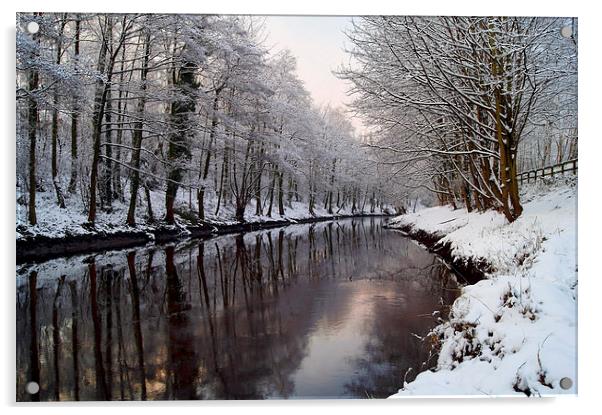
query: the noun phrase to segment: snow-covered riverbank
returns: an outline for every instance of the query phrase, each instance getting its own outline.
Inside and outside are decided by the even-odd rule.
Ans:
[[[149,217],[147,205],[142,203],[136,212],[136,227],[126,225],[128,202],[115,200],[110,210],[104,209],[98,214],[94,227],[89,226],[87,216],[87,208],[78,196],[68,195],[68,208],[62,209],[57,206],[54,192],[38,192],[37,199],[37,210],[38,222],[34,227],[27,223],[27,206],[17,203],[16,222],[16,239],[21,240],[39,236],[58,239],[75,236],[101,234],[109,235],[137,231],[151,232],[159,227],[166,227],[162,219],[165,215],[165,196],[163,191],[150,191],[153,215],[153,219]],[[285,206],[285,215],[279,215],[277,205],[274,206],[270,217],[265,213],[268,209],[264,206],[260,215],[256,215],[255,199],[248,204],[245,214],[245,223],[265,223],[287,221],[292,223],[317,218],[331,218],[349,216],[380,215],[393,213],[394,209],[389,206],[381,208],[377,206],[372,213],[369,206],[353,211],[350,205],[340,209],[336,208],[330,213],[320,205],[315,206],[313,215],[309,213],[308,203],[304,201],[293,201]],[[195,199],[190,195],[179,192],[176,204],[176,227],[183,231],[187,228],[203,225],[196,220],[198,209]],[[214,214],[216,202],[215,198],[207,198],[205,209],[207,213],[204,224],[214,226],[232,226],[240,223],[234,219],[234,208],[230,205],[222,206],[218,214]],[[17,200],[22,199],[22,194],[17,191]]]
[[[488,263],[493,270],[487,278],[465,288],[452,307],[448,321],[438,326],[429,340],[437,343],[440,353],[436,370],[420,373],[414,381],[405,385],[393,398],[411,395],[517,395],[576,394],[577,387],[577,179],[570,177],[525,186],[521,193],[524,211],[519,219],[510,224],[497,212],[469,213],[464,209],[454,210],[447,206],[431,208],[392,219],[390,226],[420,231],[438,239],[438,247],[446,244],[455,260]],[[573,383],[567,390],[559,386],[562,378],[568,378]]]
[[[153,220],[139,208],[135,226],[130,226],[125,223],[128,205],[118,200],[114,201],[111,210],[103,210],[98,216],[94,226],[88,225],[86,210],[82,202],[73,196],[69,201],[75,208],[62,209],[56,206],[54,194],[50,192],[39,192],[38,197],[39,203],[37,224],[33,227],[27,223],[25,208],[17,205],[16,237],[18,262],[30,260],[43,260],[58,256],[143,245],[148,242],[174,240],[184,237],[205,237],[218,234],[249,231],[298,223],[314,222],[356,216],[388,215],[393,211],[393,207],[387,207],[353,211],[350,206],[334,210],[331,214],[321,206],[317,206],[311,215],[307,203],[294,201],[286,205],[284,215],[279,215],[277,206],[272,212],[271,216],[264,214],[256,215],[255,205],[253,200],[246,209],[244,222],[239,222],[234,219],[234,212],[232,206],[224,206],[218,215],[209,213],[203,222],[196,220],[196,204],[185,199],[183,194],[177,200],[176,225],[167,225],[162,219],[165,215],[164,192],[152,192]],[[215,200],[210,199],[208,205],[210,212],[214,211]]]

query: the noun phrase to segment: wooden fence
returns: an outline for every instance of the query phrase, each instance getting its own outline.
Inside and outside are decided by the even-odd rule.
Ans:
[[[526,182],[528,183],[532,180],[535,182],[538,178],[542,178],[548,176],[563,175],[570,172],[577,174],[578,166],[578,159],[573,159],[558,164],[528,171],[518,174],[520,183]]]

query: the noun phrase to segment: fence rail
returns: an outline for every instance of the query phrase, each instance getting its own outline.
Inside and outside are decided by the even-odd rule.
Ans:
[[[526,181],[528,184],[532,179],[535,183],[538,178],[542,178],[548,176],[563,175],[567,173],[571,172],[576,174],[578,169],[578,159],[573,159],[558,164],[528,171],[519,174],[519,180],[521,184]]]

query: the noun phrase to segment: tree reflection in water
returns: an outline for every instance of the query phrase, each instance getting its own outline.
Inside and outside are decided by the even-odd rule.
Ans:
[[[18,268],[17,285],[17,400],[252,399],[306,397],[385,397],[397,391],[409,366],[419,371],[429,353],[415,337],[424,335],[434,326],[433,311],[441,311],[456,298],[455,280],[435,257],[394,231],[384,229],[380,217],[295,226],[170,245],[107,253],[87,258],[66,258]],[[34,379],[42,386],[39,395],[26,395],[25,384]]]

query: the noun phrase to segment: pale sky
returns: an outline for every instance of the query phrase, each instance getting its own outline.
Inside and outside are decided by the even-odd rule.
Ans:
[[[266,45],[272,47],[274,52],[288,48],[297,59],[297,73],[300,79],[304,81],[306,89],[310,92],[316,104],[321,105],[330,103],[334,107],[341,106],[350,101],[346,95],[347,83],[332,74],[332,70],[336,70],[343,63],[347,63],[349,59],[343,48],[347,42],[343,30],[351,28],[351,17],[315,16],[267,16],[265,22],[267,37]],[[360,120],[352,120],[354,127],[361,128]]]

